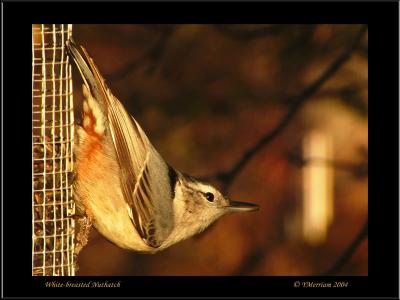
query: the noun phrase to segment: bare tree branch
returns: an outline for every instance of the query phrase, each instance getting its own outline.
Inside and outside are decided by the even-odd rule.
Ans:
[[[364,81],[358,82],[355,82],[344,86],[338,87],[334,87],[330,88],[322,89],[317,93],[316,92],[316,96],[322,97],[331,96],[335,96],[344,94],[349,93],[353,93],[363,89],[367,89],[368,87],[368,80]]]
[[[268,254],[269,251],[273,246],[283,242],[283,238],[281,235],[277,235],[259,246],[246,258],[233,274],[234,275],[244,275],[250,272],[263,261]],[[353,254],[361,243],[368,235],[368,218],[362,229],[357,234],[337,260],[332,265],[327,271],[316,275],[333,275],[339,272],[351,258]],[[326,160],[316,159],[320,162],[325,162],[332,163],[330,166],[354,173],[354,167],[366,163],[356,163],[340,161],[335,162]],[[303,164],[310,161],[302,161],[299,163]],[[367,173],[362,176],[367,176],[368,172]]]
[[[235,28],[230,25],[226,24],[215,24],[214,26],[216,30],[225,35],[231,38],[243,40],[247,40],[265,37],[266,36],[275,34],[280,33],[284,30],[286,26],[282,24],[276,25],[268,25],[264,27],[259,27],[251,29],[247,28]]]
[[[127,64],[122,68],[108,75],[107,77],[110,81],[114,81],[119,80],[125,77],[139,68],[150,61],[150,65],[147,70],[149,74],[153,73],[156,69],[157,65],[163,54],[165,50],[169,40],[175,30],[175,26],[166,26],[168,27],[163,27],[160,35],[155,44],[148,49],[143,55],[131,62]]]
[[[305,159],[297,155],[291,154],[287,154],[287,157],[290,162],[299,167],[302,167],[307,164],[314,163],[319,163],[337,169],[350,172],[357,178],[363,178],[368,176],[368,161],[369,160],[365,159],[359,162],[352,162],[340,160],[336,160],[316,157],[312,158]]]
[[[222,190],[226,191],[227,189],[243,168],[251,159],[251,158],[265,146],[275,139],[287,126],[305,102],[315,94],[327,80],[331,78],[350,57],[359,45],[368,27],[367,25],[363,25],[347,49],[334,60],[332,64],[328,66],[326,70],[310,85],[305,88],[302,92],[288,101],[286,102],[291,103],[288,111],[274,128],[259,139],[256,144],[249,148],[235,164],[227,171],[219,173],[213,176],[207,176],[203,178],[214,178],[222,182]]]
[[[338,273],[346,264],[350,260],[354,253],[358,248],[361,243],[368,235],[368,218],[361,229],[348,246],[340,256],[327,271],[319,275],[334,275]]]

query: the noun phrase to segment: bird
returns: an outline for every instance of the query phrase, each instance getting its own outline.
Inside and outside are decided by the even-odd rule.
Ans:
[[[201,232],[223,215],[234,212],[246,212],[258,210],[259,206],[253,203],[234,201],[225,196],[216,188],[208,183],[179,171],[166,162],[152,144],[140,125],[127,111],[121,102],[113,95],[96,65],[83,46],[78,46],[70,38],[66,43],[66,51],[78,70],[83,80],[82,86],[84,98],[82,120],[82,124],[75,126],[75,165],[74,192],[77,211],[76,217],[80,228],[76,236],[75,256],[87,244],[92,225],[109,241],[121,248],[136,252],[154,254]]]

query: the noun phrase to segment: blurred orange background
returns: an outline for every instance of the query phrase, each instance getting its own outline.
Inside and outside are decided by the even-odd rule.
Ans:
[[[368,213],[368,35],[364,34],[357,47],[335,73],[305,101],[289,121],[288,126],[254,155],[228,187],[227,194],[230,198],[259,203],[259,212],[224,216],[204,232],[154,255],[132,253],[114,246],[93,230],[89,242],[78,257],[79,275],[307,275],[326,274],[341,257],[367,221]],[[293,104],[293,99],[309,86],[352,44],[362,25],[76,25],[72,27],[74,40],[86,48],[103,74],[112,91],[141,125],[154,145],[168,162],[179,170],[197,177],[209,176],[229,170],[243,154],[279,123]],[[333,273],[347,275],[368,275],[368,238],[365,233],[356,249]],[[74,99],[76,118],[80,119],[82,103],[81,79],[74,69]],[[222,183],[211,176],[211,182],[220,188]],[[323,157],[313,157],[313,153],[322,153]]]

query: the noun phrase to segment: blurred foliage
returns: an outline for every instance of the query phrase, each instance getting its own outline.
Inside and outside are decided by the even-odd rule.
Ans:
[[[349,45],[361,25],[229,25],[73,25],[73,38],[87,49],[104,75],[112,90],[142,126],[151,140],[166,160],[179,169],[195,176],[214,174],[228,169],[262,136],[276,125],[291,105],[285,100],[307,87]],[[300,275],[319,274],[332,266],[363,225],[368,211],[368,181],[366,176],[354,177],[345,170],[335,170],[335,217],[325,242],[318,246],[307,245],[299,236],[300,222],[299,208],[301,204],[301,168],[292,162],[285,154],[295,152],[298,156],[303,135],[311,128],[325,128],[335,139],[335,159],[342,161],[359,162],[358,148],[368,148],[368,39],[366,34],[361,45],[348,61],[310,98],[285,131],[252,158],[229,189],[228,197],[257,202],[262,207],[258,213],[225,216],[203,233],[155,255],[142,255],[121,250],[107,241],[94,231],[88,245],[79,257],[79,275]],[[368,268],[368,246],[366,238],[339,273],[349,275],[366,275]],[[75,71],[74,79],[76,115],[79,120],[82,100],[80,76]]]

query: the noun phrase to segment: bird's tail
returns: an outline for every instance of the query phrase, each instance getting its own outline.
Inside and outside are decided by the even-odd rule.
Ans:
[[[108,89],[103,78],[100,73],[97,67],[83,46],[78,47],[72,39],[71,39],[66,42],[66,48],[70,57],[71,57],[79,70],[84,81],[86,86],[97,101],[105,101],[104,97],[107,97],[107,91]]]
[[[97,67],[85,49],[82,46],[78,47],[71,39],[66,42],[66,48],[69,55],[72,59],[77,67],[81,75],[84,82],[83,91],[85,97],[83,119],[83,126],[86,131],[95,135],[101,136],[105,133],[107,114],[107,107],[109,103],[110,92],[106,84]]]

